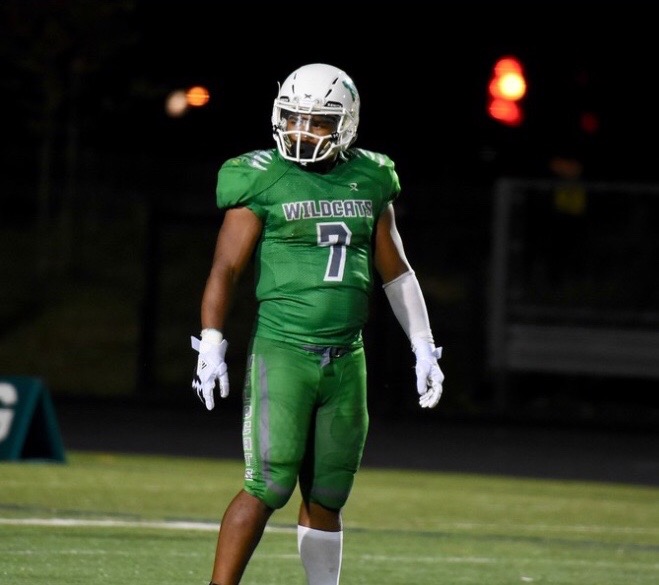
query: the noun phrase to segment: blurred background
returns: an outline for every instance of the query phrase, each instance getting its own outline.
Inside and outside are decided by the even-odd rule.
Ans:
[[[397,205],[399,226],[426,297],[437,344],[444,346],[445,393],[439,409],[422,413],[416,402],[411,351],[378,286],[365,334],[370,366],[370,405],[373,416],[442,418],[655,428],[659,418],[659,194],[656,85],[657,57],[652,19],[645,3],[510,2],[374,3],[311,7],[160,0],[4,0],[0,6],[1,111],[0,240],[0,375],[42,376],[56,400],[118,400],[200,408],[189,386],[197,355],[190,349],[190,335],[199,332],[199,306],[222,214],[215,208],[215,179],[224,159],[252,149],[274,148],[269,119],[278,83],[303,63],[324,62],[343,68],[353,78],[362,96],[358,147],[387,153],[396,163],[404,191]],[[227,333],[232,393],[224,407],[239,410],[245,353],[254,307],[250,273],[243,280]]]

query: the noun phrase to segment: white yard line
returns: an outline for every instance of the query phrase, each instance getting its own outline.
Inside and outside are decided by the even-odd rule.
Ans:
[[[184,521],[162,521],[128,520],[98,519],[94,520],[84,519],[56,518],[26,518],[6,519],[0,518],[0,525],[31,526],[76,527],[108,527],[117,528],[126,527],[131,528],[135,527],[180,530],[217,531],[220,524],[215,523]],[[283,533],[296,532],[296,527],[285,527],[267,526],[265,531]]]

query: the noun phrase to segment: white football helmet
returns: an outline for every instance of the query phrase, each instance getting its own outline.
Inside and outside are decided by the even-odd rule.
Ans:
[[[285,159],[304,164],[317,162],[333,158],[340,152],[347,149],[356,140],[359,118],[360,98],[354,83],[345,72],[333,66],[325,64],[309,64],[301,67],[289,75],[279,87],[279,91],[274,103],[272,115],[273,133],[279,152]],[[314,129],[318,130],[322,129],[322,133],[314,133]]]

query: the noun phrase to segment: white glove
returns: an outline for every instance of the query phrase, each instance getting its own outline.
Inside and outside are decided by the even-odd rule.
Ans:
[[[214,395],[215,386],[219,383],[220,398],[226,398],[229,394],[229,385],[228,368],[224,358],[228,344],[219,331],[215,330],[206,330],[207,334],[202,333],[202,340],[191,335],[191,342],[192,348],[199,352],[199,356],[195,373],[192,383],[192,387],[196,392],[199,398],[208,410],[212,410],[215,404]]]
[[[442,395],[443,389],[444,374],[441,370],[437,361],[442,356],[442,347],[437,348],[431,343],[425,340],[418,338],[411,339],[413,350],[416,356],[416,361],[415,370],[417,378],[417,390],[420,396],[419,403],[422,408],[432,408],[436,406]]]

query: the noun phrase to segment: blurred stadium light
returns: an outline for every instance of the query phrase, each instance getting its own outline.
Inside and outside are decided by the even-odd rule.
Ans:
[[[210,101],[210,95],[209,91],[206,87],[199,85],[195,85],[186,90],[180,89],[173,91],[166,97],[165,106],[165,110],[168,116],[176,118],[184,115],[190,107],[195,108],[199,108],[205,106]]]
[[[521,62],[515,56],[505,56],[497,60],[492,70],[492,74],[488,84],[488,101],[487,110],[490,117],[503,124],[510,126],[519,126],[525,117],[520,103],[527,91],[527,84]]]

